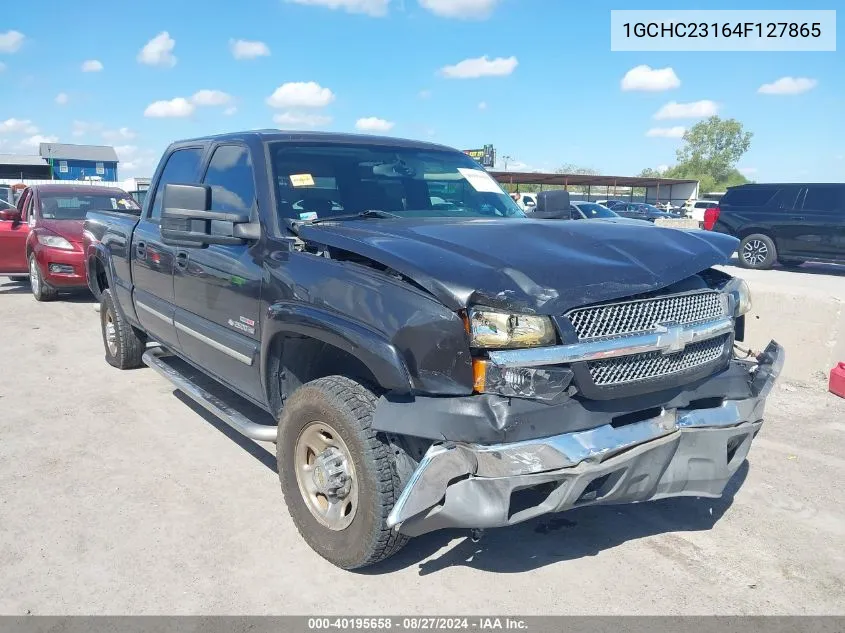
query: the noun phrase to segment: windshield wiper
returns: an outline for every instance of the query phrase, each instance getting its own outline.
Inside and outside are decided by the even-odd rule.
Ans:
[[[338,221],[354,219],[367,219],[372,218],[381,219],[400,218],[400,215],[389,212],[375,209],[370,209],[354,214],[341,215],[319,218],[305,222],[309,224],[315,224],[325,222]]]

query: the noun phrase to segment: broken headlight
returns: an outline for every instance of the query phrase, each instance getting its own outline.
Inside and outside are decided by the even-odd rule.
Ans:
[[[737,278],[733,278],[725,284],[722,290],[727,293],[733,298],[734,308],[734,316],[738,317],[743,315],[750,311],[752,307],[752,303],[750,289],[745,280]]]
[[[550,318],[546,316],[526,315],[471,309],[468,315],[468,328],[471,340],[471,347],[488,349],[519,348],[552,345],[556,342],[556,332]]]

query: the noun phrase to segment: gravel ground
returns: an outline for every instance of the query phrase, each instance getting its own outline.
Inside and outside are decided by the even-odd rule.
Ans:
[[[25,287],[0,280],[0,585],[0,614],[490,614],[845,614],[845,401],[811,387],[782,383],[770,399],[767,420],[746,463],[720,500],[679,499],[632,506],[585,508],[489,533],[478,545],[463,532],[439,532],[414,540],[398,556],[363,574],[340,571],[314,555],[299,537],[283,505],[272,455],[265,446],[243,439],[193,405],[149,369],[120,372],[105,364],[95,306],[84,298],[37,305]]]

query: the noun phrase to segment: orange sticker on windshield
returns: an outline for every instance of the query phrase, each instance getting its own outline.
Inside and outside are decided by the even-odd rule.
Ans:
[[[314,180],[312,174],[293,174],[289,176],[293,187],[299,187],[314,186]]]

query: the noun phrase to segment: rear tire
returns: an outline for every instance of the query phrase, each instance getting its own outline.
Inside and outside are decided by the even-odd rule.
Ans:
[[[358,382],[342,376],[329,376],[304,384],[287,399],[280,419],[277,443],[277,464],[283,495],[292,519],[302,537],[315,552],[333,564],[344,569],[354,569],[374,564],[394,555],[409,539],[386,526],[387,518],[402,490],[402,482],[396,468],[394,454],[386,437],[370,428],[377,398],[373,392]]]
[[[13,282],[23,284],[23,283],[27,283],[29,281],[29,277],[26,275],[17,275],[13,276],[10,276],[9,279]]]
[[[111,365],[120,369],[130,369],[139,367],[143,364],[142,357],[146,347],[146,337],[128,323],[123,315],[117,307],[110,289],[106,289],[102,294],[100,311],[101,327],[105,351],[106,361]]]
[[[766,235],[760,234],[752,234],[742,238],[738,251],[739,265],[744,268],[764,270],[772,268],[777,259],[777,251],[774,241]]]
[[[37,262],[35,254],[29,256],[29,263],[30,273],[29,277],[32,293],[35,299],[40,302],[50,301],[56,298],[58,294],[57,290],[48,284],[44,280]]]

